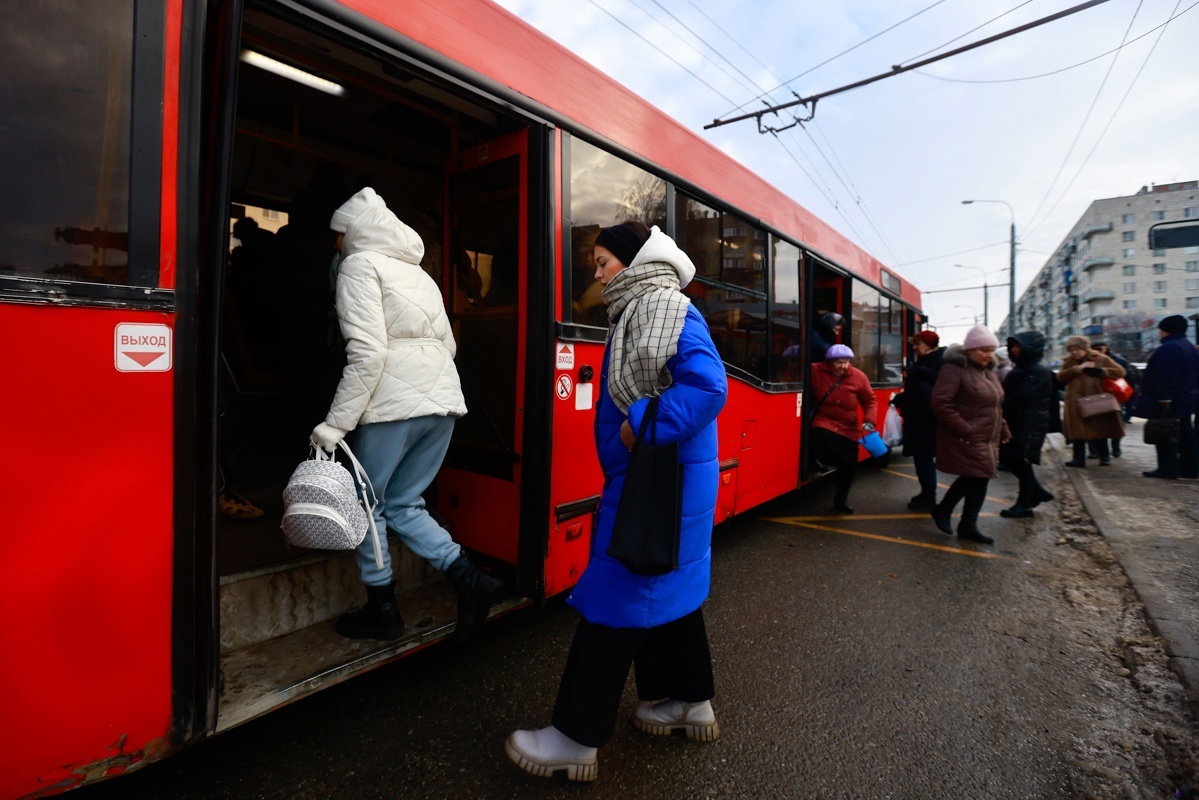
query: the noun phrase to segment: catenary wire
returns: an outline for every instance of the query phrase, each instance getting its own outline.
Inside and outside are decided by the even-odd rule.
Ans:
[[[1013,78],[997,79],[963,79],[936,75],[919,70],[913,71],[921,76],[941,81],[972,84],[993,84],[1025,81],[1048,77],[1062,73],[1090,63],[1131,45],[1137,41],[1166,26],[1171,22],[1194,8],[1199,2],[1195,2],[1181,11],[1173,15],[1164,22],[1148,30],[1118,47],[1078,63],[1049,72],[1033,75]]]
[[[666,58],[702,83],[726,101],[735,104],[735,102],[694,72],[667,53],[617,16],[594,0],[589,0],[593,5],[650,46]]]
[[[1050,216],[1072,187],[1098,148],[1131,93],[1153,54],[1165,31],[1165,26],[1158,26],[1161,30],[1137,72],[1117,105],[1108,121],[1071,179],[1053,204],[1042,218],[1041,222],[1029,229],[1026,235],[1031,233]],[[1182,0],[1177,0],[1170,19],[1172,19]]]
[[[1027,0],[1014,7],[990,19],[954,38],[938,46],[928,50],[922,53],[897,63],[901,65],[923,58],[925,56],[940,50],[994,22],[1014,12],[1020,8],[1034,1],[1032,0]]]
[[[1037,220],[1038,216],[1056,185],[1082,135],[1103,91],[1119,57],[1118,51],[1110,63],[1072,142],[1040,202],[1024,226],[1025,236],[1035,229],[1033,222]],[[1139,0],[1121,40],[1121,46],[1127,40],[1140,9],[1143,4],[1143,0]]]
[[[788,85],[798,79],[866,44],[928,11],[946,0],[938,0],[904,19],[897,22],[847,49],[840,52],[804,71],[792,78],[781,82],[778,86],[751,99],[750,102],[760,99]],[[721,117],[726,115],[732,111],[726,111]]]

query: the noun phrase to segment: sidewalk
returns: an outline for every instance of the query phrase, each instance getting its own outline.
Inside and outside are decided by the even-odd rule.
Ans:
[[[1143,420],[1135,419],[1126,426],[1127,434],[1122,443],[1123,456],[1107,467],[1099,467],[1097,460],[1088,460],[1088,469],[1064,468],[1084,506],[1111,547],[1146,609],[1151,627],[1161,636],[1171,666],[1180,676],[1190,698],[1192,710],[1199,719],[1199,480],[1169,481],[1142,477],[1142,471],[1156,469],[1155,448],[1143,443]],[[1062,464],[1072,457],[1072,450],[1059,435],[1052,435],[1047,442]]]

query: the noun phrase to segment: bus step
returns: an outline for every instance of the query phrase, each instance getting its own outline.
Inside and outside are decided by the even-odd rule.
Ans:
[[[407,627],[404,637],[394,641],[344,639],[335,632],[333,620],[317,623],[290,633],[222,654],[220,664],[225,686],[220,697],[216,730],[223,731],[239,725],[293,700],[341,682],[368,669],[413,653],[453,634],[457,611],[454,592],[448,583],[442,582],[399,595],[398,602]],[[532,604],[527,598],[508,598],[492,606],[489,619]]]

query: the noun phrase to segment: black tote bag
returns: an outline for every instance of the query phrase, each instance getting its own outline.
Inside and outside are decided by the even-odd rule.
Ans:
[[[647,440],[646,429],[650,430],[652,439],[656,439],[656,426],[659,398],[654,397],[650,401],[633,448],[620,499],[607,555],[617,560],[630,571],[643,576],[660,576],[677,569],[681,526],[682,477],[678,443],[656,445]]]
[[[1169,445],[1178,443],[1180,438],[1180,421],[1176,418],[1170,416],[1170,402],[1159,404],[1161,417],[1147,420],[1144,426],[1143,435],[1144,443],[1152,445]]]

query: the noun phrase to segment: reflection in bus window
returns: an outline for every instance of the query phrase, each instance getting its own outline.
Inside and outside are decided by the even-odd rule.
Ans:
[[[62,2],[0,3],[0,104],[5,118],[0,127],[0,153],[21,155],[5,160],[5,189],[0,195],[0,274],[113,284],[128,283],[128,231],[131,68],[133,39],[133,0],[93,0],[87,3]],[[30,38],[30,16],[37,17],[37,38]]]
[[[727,283],[750,291],[766,294],[766,233],[731,214],[721,212],[681,193],[676,194],[676,240],[681,248],[688,253],[696,267],[698,276]]]
[[[576,324],[608,327],[606,309],[601,299],[602,286],[594,280],[595,267],[591,252],[599,229],[632,220],[665,228],[666,194],[665,181],[584,141],[573,139],[569,141],[570,177],[566,214],[571,226],[570,272],[571,300],[570,320]]]
[[[861,281],[852,280],[852,301],[851,322],[852,330],[850,341],[855,354],[853,365],[863,371],[872,383],[880,380],[879,307],[880,295],[877,290]]]
[[[802,381],[801,365],[803,342],[800,306],[800,258],[798,246],[772,236],[770,318],[770,381],[790,383]]]
[[[751,295],[696,278],[683,290],[707,321],[718,352],[724,362],[763,380],[767,379],[767,322],[765,298]]]
[[[878,381],[889,384],[901,384],[903,377],[903,362],[904,340],[903,307],[901,302],[884,296],[880,302],[880,315],[879,348],[880,372]]]

